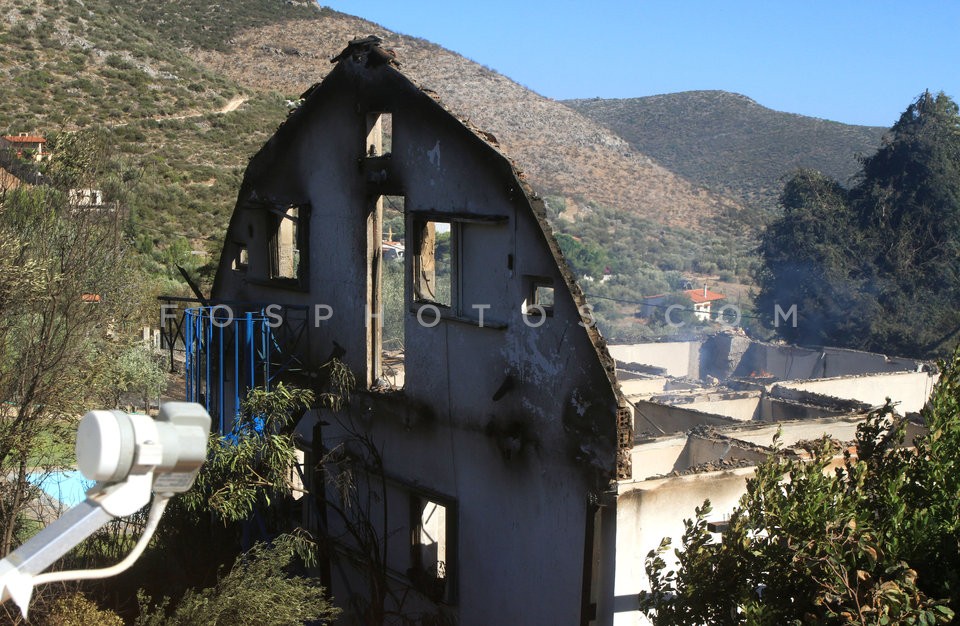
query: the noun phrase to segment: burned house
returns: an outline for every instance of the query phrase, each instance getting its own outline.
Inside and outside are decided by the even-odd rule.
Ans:
[[[352,373],[355,384],[348,403],[333,408],[319,403],[296,424],[304,461],[294,481],[304,485],[297,522],[325,540],[326,560],[319,574],[350,623],[393,623],[398,615],[425,623],[496,624],[645,624],[637,609],[637,593],[646,587],[642,557],[664,534],[675,534],[705,496],[713,497],[718,511],[733,506],[778,421],[798,440],[828,433],[848,438],[867,409],[893,388],[910,411],[925,401],[936,375],[919,362],[833,349],[813,350],[760,344],[734,334],[702,341],[608,348],[596,329],[581,291],[564,263],[545,217],[544,205],[491,137],[447,111],[432,92],[419,88],[402,74],[393,55],[372,38],[350,42],[325,80],[304,94],[300,105],[249,163],[229,226],[211,296],[167,326],[165,342],[178,333],[184,338],[188,399],[203,402],[226,432],[247,389],[286,381],[320,391],[329,388],[335,364]]]
[[[615,548],[615,501],[609,495],[618,476],[628,476],[633,415],[618,388],[612,362],[547,224],[543,204],[490,136],[473,129],[400,73],[393,55],[370,38],[349,43],[324,81],[305,92],[302,103],[249,163],[227,234],[213,290],[214,314],[194,313],[186,334],[204,353],[188,350],[188,392],[212,405],[226,429],[244,387],[287,378],[307,387],[319,383],[332,356],[347,366],[357,382],[349,404],[337,412],[319,408],[306,414],[298,427],[305,453],[304,479],[314,491],[325,487],[310,471],[322,456],[336,450],[357,459],[372,451],[377,462],[366,462],[357,489],[376,491],[362,521],[384,563],[370,564],[369,549],[348,526],[341,495],[332,489],[304,514],[305,523],[330,539],[328,581],[338,603],[370,618],[370,568],[376,565],[384,611],[438,616],[464,624],[532,624],[611,623],[612,559],[601,557]],[[405,254],[388,269],[383,250],[386,219],[403,230]],[[388,290],[386,271],[400,265],[403,277]],[[249,342],[252,356],[222,356]],[[386,320],[398,320],[386,345]]]

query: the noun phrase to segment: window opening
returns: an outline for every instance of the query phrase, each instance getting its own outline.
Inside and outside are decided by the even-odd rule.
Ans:
[[[405,231],[404,210],[405,200],[403,196],[382,196],[380,200],[382,215],[381,242],[382,262],[380,266],[380,316],[378,320],[380,324],[380,365],[379,378],[391,387],[402,388],[404,384],[405,322],[406,311],[405,280]]]
[[[539,284],[535,286],[534,299],[534,303],[542,306],[546,309],[552,309],[554,304],[554,290],[553,286]]]
[[[244,245],[240,245],[237,253],[233,260],[232,269],[238,271],[246,271],[249,264],[249,255],[247,247]]]
[[[431,303],[452,309],[453,304],[455,267],[454,263],[456,243],[455,239],[456,229],[448,222],[425,221],[420,224],[415,272],[414,296],[417,301]]]
[[[527,297],[525,298],[522,309],[523,314],[536,317],[552,315],[555,301],[555,291],[552,279],[541,277],[528,277]]]
[[[392,152],[392,137],[393,133],[392,114],[388,112],[376,112],[367,114],[367,130],[365,146],[365,153],[367,157],[378,157],[387,155]]]
[[[433,601],[451,603],[454,599],[453,575],[455,564],[455,515],[454,510],[439,502],[423,496],[414,494],[411,499],[411,557],[412,565],[409,575],[415,587]]]
[[[273,228],[270,243],[270,278],[277,279],[299,280],[303,277],[303,267],[301,250],[305,239],[305,231],[301,217],[307,213],[298,206],[291,206],[281,210],[270,210],[270,218],[273,222]]]

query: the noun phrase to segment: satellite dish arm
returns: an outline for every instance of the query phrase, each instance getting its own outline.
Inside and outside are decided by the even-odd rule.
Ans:
[[[211,419],[200,404],[175,402],[164,404],[156,421],[146,415],[131,415],[118,411],[92,411],[83,418],[78,429],[77,446],[78,466],[86,478],[99,481],[87,493],[87,498],[34,536],[0,562],[0,602],[13,598],[26,616],[34,585],[61,580],[99,578],[118,574],[133,564],[149,542],[170,497],[190,488],[205,458]],[[42,573],[48,567],[111,520],[129,515],[139,510],[150,501],[151,493],[155,494],[147,525],[138,543],[128,557],[115,566],[100,570]]]

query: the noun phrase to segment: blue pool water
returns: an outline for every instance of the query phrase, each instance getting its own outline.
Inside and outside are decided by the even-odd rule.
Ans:
[[[85,479],[79,470],[62,470],[45,473],[31,473],[28,478],[32,484],[36,485],[49,496],[59,501],[67,507],[72,507],[84,500],[86,490],[93,486],[94,482]]]

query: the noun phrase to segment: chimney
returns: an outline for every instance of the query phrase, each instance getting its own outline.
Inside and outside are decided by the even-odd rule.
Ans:
[[[706,298],[707,296],[707,286],[708,285],[704,284],[703,293],[703,297]]]

